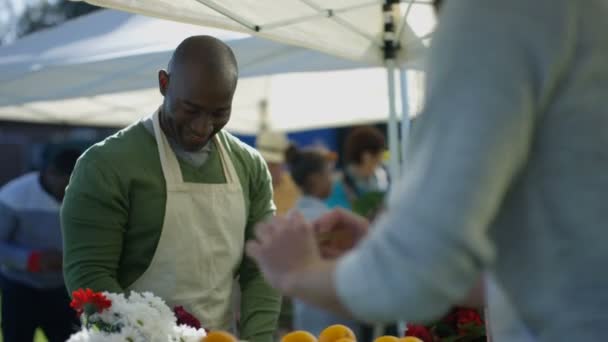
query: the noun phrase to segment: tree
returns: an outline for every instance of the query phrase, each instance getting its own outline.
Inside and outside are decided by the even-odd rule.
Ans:
[[[91,12],[101,8],[80,1],[76,2],[67,0],[44,0],[28,1],[25,10],[21,13],[17,13],[14,4],[11,0],[5,0],[5,7],[9,16],[5,20],[5,27],[4,32],[0,32],[0,43],[9,43],[21,37],[31,33],[57,25],[65,21]]]

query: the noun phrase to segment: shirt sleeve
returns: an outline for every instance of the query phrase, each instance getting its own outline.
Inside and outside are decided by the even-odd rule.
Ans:
[[[509,186],[527,159],[541,95],[538,75],[544,72],[539,66],[537,57],[545,52],[559,56],[556,51],[538,51],[540,42],[556,35],[561,30],[562,22],[552,22],[551,1],[460,0],[447,2],[435,35],[428,65],[427,84],[427,102],[412,138],[412,150],[401,182],[392,189],[388,212],[380,218],[369,237],[354,251],[339,261],[334,279],[339,298],[356,317],[369,321],[424,321],[438,317],[452,304],[464,298],[485,266],[490,265],[496,250],[487,235],[487,228],[496,215]]]
[[[126,187],[121,182],[117,174],[110,168],[110,164],[100,159],[99,155],[90,151],[78,161],[67,188],[61,212],[61,219],[64,242],[64,271],[67,287],[71,291],[81,288],[90,288],[97,291],[123,292],[117,280],[117,272],[122,248],[123,236],[128,216],[128,197]]]
[[[10,242],[12,236],[18,227],[17,213],[6,203],[4,198],[0,198],[0,264],[9,268],[23,271],[27,270],[27,265],[28,259],[32,251],[31,249],[23,246],[18,246]]]
[[[265,280],[254,261],[245,255],[239,270],[239,280],[241,288],[241,306],[240,325],[241,339],[254,342],[271,342],[275,339],[273,335],[277,329],[281,300],[279,293],[270,286]],[[275,207],[272,198],[272,184],[270,174],[264,161],[257,155],[251,169],[253,175],[250,182],[250,209],[246,231],[246,239],[254,238],[254,229],[256,224],[274,215]]]

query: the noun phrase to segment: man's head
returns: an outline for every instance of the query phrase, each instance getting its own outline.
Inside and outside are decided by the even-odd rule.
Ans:
[[[77,149],[70,149],[66,148],[58,151],[55,153],[49,153],[44,161],[41,172],[42,183],[45,189],[56,199],[61,202],[63,199],[65,194],[65,190],[68,185],[71,174],[80,155],[81,151]]]
[[[285,165],[285,153],[289,146],[289,141],[286,135],[283,133],[271,131],[263,131],[256,137],[256,148],[260,153],[266,162],[272,177],[273,185],[278,186],[280,182]]]
[[[187,151],[197,151],[206,145],[209,140],[227,124],[230,118],[232,102],[238,79],[238,67],[234,54],[228,46],[218,39],[208,36],[194,36],[186,39],[177,47],[172,57],[167,70],[161,70],[158,75],[160,92],[165,97],[161,109],[161,125],[164,131],[174,142]]]

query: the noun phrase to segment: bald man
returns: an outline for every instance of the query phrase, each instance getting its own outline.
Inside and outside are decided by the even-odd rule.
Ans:
[[[252,341],[271,341],[276,326],[280,303],[279,296],[263,279],[253,262],[242,255],[245,241],[253,236],[253,226],[274,214],[271,178],[265,162],[257,152],[223,130],[230,118],[233,95],[237,84],[238,70],[235,58],[230,48],[217,39],[206,36],[196,36],[184,40],[175,51],[167,69],[158,72],[159,89],[165,100],[157,111],[90,148],[79,160],[67,190],[61,216],[64,235],[64,270],[68,289],[89,288],[100,291],[122,292],[131,291],[150,291],[166,300],[171,307],[181,305],[197,317],[205,328],[230,330],[234,322],[231,304],[234,282],[238,280],[241,290],[240,339]]]

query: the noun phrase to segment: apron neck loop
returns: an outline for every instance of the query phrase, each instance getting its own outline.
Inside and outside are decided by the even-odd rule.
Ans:
[[[157,143],[163,174],[168,185],[180,184],[184,183],[182,173],[177,158],[168,141],[166,136],[162,130],[160,124],[160,110],[157,110],[153,116],[153,122],[155,138]],[[212,138],[218,151],[225,179],[227,184],[233,184],[238,181],[233,163],[228,160],[230,157],[217,134]]]

